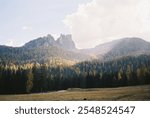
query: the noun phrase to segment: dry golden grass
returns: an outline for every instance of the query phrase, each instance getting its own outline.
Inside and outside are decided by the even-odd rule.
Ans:
[[[97,101],[106,100],[104,101],[111,100],[131,100],[135,101],[140,100],[150,100],[150,85],[146,85],[142,86],[132,86],[128,87],[110,88],[102,88],[84,89],[69,89],[65,91],[50,92],[46,93],[30,94],[12,95],[0,95],[0,100],[3,101],[58,101],[56,100],[65,101],[77,101],[84,100],[84,99],[92,101],[92,100]]]

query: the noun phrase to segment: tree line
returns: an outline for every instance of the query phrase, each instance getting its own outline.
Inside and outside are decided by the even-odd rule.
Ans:
[[[70,88],[90,88],[111,87],[128,86],[133,85],[150,84],[150,55],[140,55],[142,56],[134,57],[125,57],[118,59],[117,59],[110,61],[103,61],[103,62],[99,60],[89,61],[78,63],[72,66],[62,65],[54,65],[47,63],[43,63],[39,64],[39,63],[17,64],[11,64],[13,63],[7,64],[1,63],[0,66],[0,93],[3,94],[13,94],[28,93],[43,92],[60,90],[64,90]]]

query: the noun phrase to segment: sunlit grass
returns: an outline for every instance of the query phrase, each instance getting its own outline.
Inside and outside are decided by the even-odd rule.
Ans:
[[[110,88],[102,88],[84,89],[80,89],[78,88],[65,90],[61,91],[53,92],[44,93],[32,94],[12,95],[0,95],[0,100],[4,100],[8,101],[13,100],[11,101],[24,100],[30,101],[35,100],[49,101],[56,100],[66,101],[67,100],[71,101],[73,100],[77,101],[82,100],[118,100],[150,100],[150,85],[145,85],[143,86],[132,86],[128,87]]]

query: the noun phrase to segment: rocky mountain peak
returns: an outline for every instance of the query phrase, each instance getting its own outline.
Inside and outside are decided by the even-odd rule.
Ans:
[[[36,48],[42,46],[46,47],[51,46],[55,46],[63,48],[69,50],[74,50],[76,49],[74,41],[73,42],[72,37],[69,33],[68,35],[61,34],[59,38],[55,41],[54,37],[52,35],[48,34],[47,36],[41,37],[40,37],[25,44],[24,47],[29,48]]]
[[[57,39],[57,43],[62,47],[69,50],[73,50],[76,49],[74,41],[73,42],[72,37],[69,33],[68,35],[61,34],[59,38]]]
[[[29,48],[34,48],[42,46],[48,46],[56,44],[55,43],[54,37],[49,34],[47,35],[48,36],[40,37],[25,44],[24,47]]]

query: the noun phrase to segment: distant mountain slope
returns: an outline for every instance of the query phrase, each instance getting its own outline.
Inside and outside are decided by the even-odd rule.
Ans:
[[[104,58],[107,59],[112,59],[117,57],[128,56],[130,55],[133,56],[137,55],[150,53],[150,43],[143,40],[144,39],[136,38],[126,38],[118,40],[111,50],[110,50],[105,54]],[[100,56],[102,55],[97,55]]]
[[[94,48],[90,49],[85,49],[80,51],[83,53],[94,55],[96,55],[94,56],[100,59],[111,59],[124,56],[133,55],[138,55],[146,53],[150,53],[150,43],[140,38],[132,37],[134,38],[123,38],[118,40],[114,40],[114,41],[108,43],[102,44],[99,45]]]

